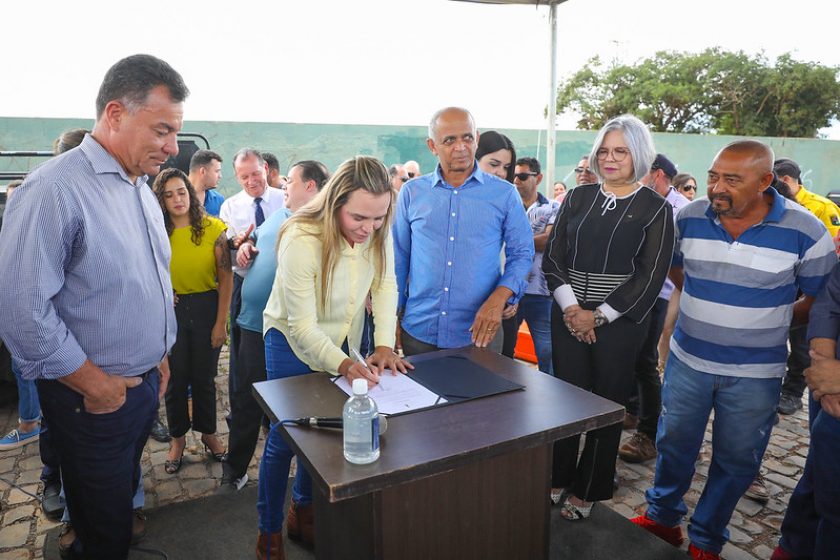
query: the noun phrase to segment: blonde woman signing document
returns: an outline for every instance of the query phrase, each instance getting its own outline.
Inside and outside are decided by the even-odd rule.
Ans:
[[[351,379],[366,378],[370,385],[376,384],[383,369],[404,372],[411,366],[396,355],[393,349],[395,340],[397,293],[390,227],[393,210],[393,193],[386,167],[374,158],[359,156],[343,163],[316,197],[287,220],[280,230],[277,249],[277,271],[264,316],[267,379],[276,379],[323,371]],[[259,516],[259,535],[256,552],[259,559],[284,559],[282,535],[283,507],[292,451],[275,428],[267,439],[260,467],[258,508]],[[299,463],[287,523],[288,537],[311,545],[314,541],[311,479]],[[362,334],[367,293],[371,295],[375,329],[375,352],[362,364],[352,358],[348,349],[358,347]]]

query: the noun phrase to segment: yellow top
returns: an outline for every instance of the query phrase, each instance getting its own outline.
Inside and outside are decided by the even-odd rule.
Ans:
[[[386,240],[386,259],[383,279],[377,288],[374,284],[375,266],[374,254],[369,250],[370,241],[350,247],[343,238],[341,255],[336,263],[324,311],[321,307],[321,262],[322,244],[320,227],[295,225],[283,235],[278,251],[277,270],[271,293],[264,312],[264,333],[273,327],[283,333],[295,354],[314,371],[326,371],[335,375],[342,361],[349,357],[340,348],[346,339],[352,348],[358,348],[362,336],[366,297],[370,291],[375,327],[374,341],[376,346],[394,347],[395,339],[397,295],[393,247],[390,232]]]
[[[192,227],[175,228],[170,237],[172,252],[170,270],[173,288],[176,294],[188,294],[205,292],[217,289],[216,264],[214,246],[220,234],[226,231],[227,227],[221,220],[207,216],[204,221],[204,232],[199,245],[195,245],[192,240]],[[228,250],[225,245],[224,250]]]
[[[796,200],[824,223],[833,238],[836,237],[840,228],[840,208],[833,202],[827,198],[812,192],[806,190],[801,184],[799,190],[795,196]]]

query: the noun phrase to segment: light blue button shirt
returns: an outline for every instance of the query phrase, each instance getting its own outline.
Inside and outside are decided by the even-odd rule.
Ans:
[[[400,191],[393,232],[396,271],[399,293],[399,307],[404,310],[402,326],[415,339],[443,348],[461,347],[471,344],[470,327],[479,308],[497,287],[504,286],[514,293],[509,303],[516,303],[523,293],[534,253],[533,235],[519,193],[510,183],[481,171],[475,163],[473,172],[461,186],[453,187],[444,181],[439,165],[433,173],[408,181]],[[502,274],[499,255],[504,243],[506,263]]]
[[[88,359],[107,373],[124,376],[138,375],[158,365],[176,339],[173,292],[169,274],[171,251],[160,207],[142,175],[132,183],[119,163],[89,134],[80,146],[39,166],[14,193],[6,210],[0,243],[0,307],[3,311],[0,333],[26,379],[55,379],[73,373]]]
[[[286,207],[270,215],[261,226],[251,235],[255,238],[258,252],[251,264],[248,274],[244,278],[241,290],[241,307],[239,315],[236,320],[240,327],[250,331],[263,333],[263,314],[273,286],[277,268],[276,244],[280,229],[283,224],[292,214],[291,210]]]

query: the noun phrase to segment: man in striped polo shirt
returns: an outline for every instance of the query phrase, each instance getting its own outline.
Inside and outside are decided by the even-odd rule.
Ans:
[[[632,521],[678,547],[683,540],[679,523],[687,511],[683,498],[691,483],[695,462],[712,409],[715,413],[712,457],[707,483],[689,524],[690,555],[698,559],[717,559],[728,537],[727,525],[736,504],[758,472],[770,436],[785,369],[789,326],[804,322],[811,305],[836,261],[833,243],[826,229],[814,216],[770,188],[774,155],[768,146],[752,140],[731,143],[718,153],[708,173],[709,197],[692,202],[678,213],[672,278],[683,291],[678,322],[673,338],[662,391],[662,410],[656,443],[659,451],[653,487],[645,493],[649,505],[646,514]],[[797,299],[798,289],[805,295]]]

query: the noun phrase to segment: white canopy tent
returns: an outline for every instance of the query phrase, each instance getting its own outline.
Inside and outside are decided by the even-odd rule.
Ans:
[[[554,179],[556,143],[556,136],[555,132],[556,124],[557,80],[557,20],[556,13],[558,5],[568,0],[453,0],[456,1],[492,4],[516,4],[545,5],[549,6],[550,48],[550,76],[549,85],[550,89],[547,116],[547,134],[545,171],[544,175],[547,192],[552,193]]]

